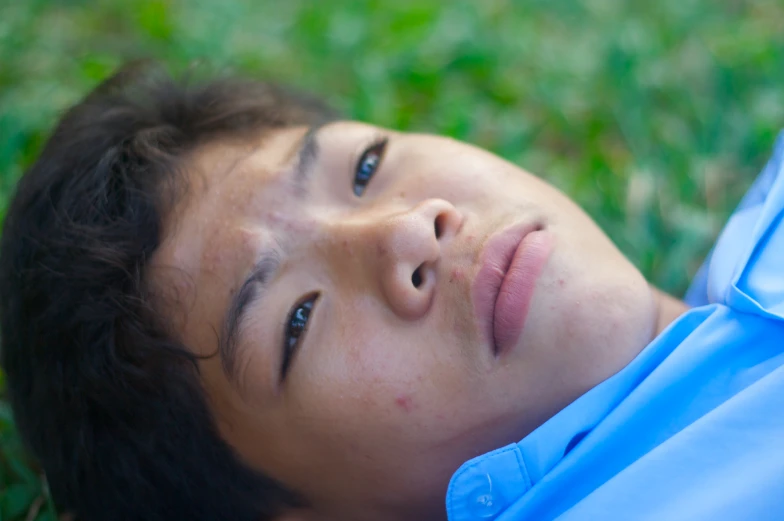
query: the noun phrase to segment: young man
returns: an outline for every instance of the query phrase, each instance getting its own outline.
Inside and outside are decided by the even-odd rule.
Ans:
[[[19,428],[45,469],[55,501],[83,519],[406,520],[780,519],[784,514],[784,414],[784,279],[782,275],[784,195],[781,140],[778,152],[728,225],[685,304],[654,290],[577,205],[538,178],[482,150],[442,137],[402,133],[338,119],[318,103],[257,82],[222,81],[186,86],[155,74],[127,70],[114,78],[65,115],[37,162],[21,181],[3,229],[1,257],[3,361]]]

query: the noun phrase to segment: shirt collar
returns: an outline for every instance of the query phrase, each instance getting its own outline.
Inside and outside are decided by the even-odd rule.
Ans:
[[[662,362],[690,331],[690,327],[677,327],[682,317],[650,344],[631,362],[617,374],[590,390],[520,441],[469,460],[454,473],[449,485],[446,498],[448,517],[450,521],[466,521],[480,519],[493,520],[538,482],[576,446],[641,382]]]

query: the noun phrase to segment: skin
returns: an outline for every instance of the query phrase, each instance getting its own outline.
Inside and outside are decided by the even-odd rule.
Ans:
[[[399,133],[355,122],[334,122],[318,130],[318,154],[306,195],[291,182],[300,142],[307,128],[293,127],[242,142],[207,144],[195,152],[185,165],[190,191],[166,219],[166,238],[154,257],[153,284],[167,289],[173,324],[184,342],[199,355],[215,355],[229,302],[266,246],[280,247],[280,267],[261,296],[252,300],[241,321],[237,345],[236,378],[228,374],[219,355],[202,361],[202,379],[221,433],[245,461],[306,497],[310,508],[285,514],[287,519],[444,519],[444,496],[451,475],[465,460],[521,439],[569,403],[625,366],[650,340],[686,308],[681,303],[654,290],[585,213],[555,188],[516,166],[477,148],[444,137]],[[553,247],[536,285],[523,332],[514,348],[497,357],[492,344],[481,334],[470,293],[489,236],[519,223],[539,223]],[[292,307],[313,292],[319,295],[284,379],[280,375],[285,324]],[[361,197],[352,191],[358,157],[381,136],[389,139],[379,166]],[[416,269],[423,278],[418,288],[411,279]]]

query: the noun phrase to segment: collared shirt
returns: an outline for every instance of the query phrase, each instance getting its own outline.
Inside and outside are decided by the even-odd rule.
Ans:
[[[465,462],[452,477],[446,499],[449,520],[545,521],[716,520],[784,520],[784,135],[782,131],[773,156],[726,225],[707,260],[695,278],[685,300],[692,308],[671,324],[626,367],[573,402],[518,443],[511,444]]]

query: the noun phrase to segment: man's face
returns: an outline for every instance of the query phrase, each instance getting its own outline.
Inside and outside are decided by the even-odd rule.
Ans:
[[[201,148],[186,165],[189,191],[167,220],[166,237],[154,260],[152,274],[154,285],[174,291],[173,318],[183,341],[199,355],[221,354],[202,362],[202,378],[222,435],[248,463],[303,495],[322,516],[346,519],[444,517],[444,496],[450,476],[468,458],[519,440],[587,390],[625,366],[653,336],[656,316],[652,293],[642,276],[573,202],[540,179],[487,152],[447,138],[395,132],[360,123],[336,121],[310,133],[304,126],[277,131],[252,144],[215,143]]]

